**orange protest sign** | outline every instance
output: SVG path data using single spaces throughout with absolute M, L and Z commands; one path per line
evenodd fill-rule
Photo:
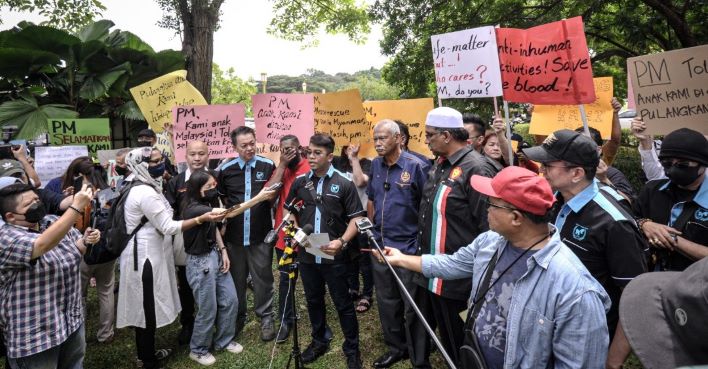
M 369 138 L 369 125 L 366 120 L 360 93 L 358 89 L 354 89 L 343 91 L 323 94 L 319 93 L 314 94 L 314 131 L 318 133 L 325 133 L 331 135 L 335 141 L 335 154 L 340 153 L 342 147 L 354 143 L 361 143 L 366 142 Z
M 410 136 L 408 145 L 410 150 L 420 153 L 428 157 L 433 156 L 425 142 L 425 121 L 428 112 L 434 108 L 434 103 L 432 98 L 423 98 L 419 99 L 391 100 L 371 101 L 367 101 L 362 104 L 366 113 L 366 118 L 370 125 L 371 129 L 366 142 L 362 144 L 361 152 L 360 156 L 367 157 L 376 157 L 377 153 L 374 149 L 372 139 L 374 125 L 383 119 L 399 120 L 408 126 Z
M 529 133 L 539 135 L 547 135 L 557 130 L 564 129 L 568 129 L 573 130 L 583 125 L 579 109 L 577 105 L 535 105 L 530 124 Z M 599 130 L 604 139 L 609 139 L 611 133 L 613 109 L 611 103 L 613 95 L 613 81 L 612 77 L 601 77 L 597 78 L 593 78 L 596 100 L 591 104 L 586 104 L 585 108 L 589 126 Z

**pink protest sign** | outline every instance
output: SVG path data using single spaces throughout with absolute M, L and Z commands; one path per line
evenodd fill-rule
M 210 159 L 219 159 L 235 156 L 229 133 L 237 127 L 245 125 L 245 107 L 241 104 L 232 104 L 230 105 L 213 105 L 179 106 L 174 107 L 172 112 L 173 122 L 173 139 L 175 151 L 175 158 L 177 162 L 186 162 L 186 145 L 192 141 L 202 141 L 208 144 Z
M 314 105 L 313 94 L 294 94 L 272 93 L 270 94 L 261 94 L 252 96 L 254 119 L 256 130 L 256 138 L 259 143 L 278 145 L 281 137 L 290 134 L 297 136 L 302 145 L 306 145 L 310 138 L 314 133 Z

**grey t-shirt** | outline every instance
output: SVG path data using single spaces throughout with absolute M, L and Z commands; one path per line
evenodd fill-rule
M 495 267 L 489 284 L 494 284 L 485 297 L 474 327 L 482 353 L 489 369 L 503 368 L 506 344 L 508 312 L 515 283 L 527 270 L 527 260 L 536 250 L 530 250 L 515 263 L 500 279 L 499 275 L 523 253 L 524 249 L 517 248 L 508 244 L 500 256 Z

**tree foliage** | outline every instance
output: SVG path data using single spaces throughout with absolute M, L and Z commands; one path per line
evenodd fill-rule
M 224 71 L 214 62 L 212 76 L 212 104 L 231 104 L 240 103 L 245 105 L 246 109 L 246 116 L 252 116 L 252 103 L 251 96 L 257 93 L 256 85 L 243 80 L 236 76 L 234 68 L 230 68 Z
M 92 22 L 95 17 L 100 16 L 102 11 L 107 10 L 100 0 L 0 0 L 0 7 L 7 6 L 10 10 L 36 13 L 47 18 L 41 25 L 46 25 L 71 31 L 75 31 Z
M 308 73 L 297 76 L 276 75 L 268 77 L 267 86 L 267 92 L 294 93 L 302 92 L 302 83 L 307 82 L 307 92 L 318 93 L 323 91 L 330 92 L 356 88 L 360 90 L 363 100 L 380 100 L 397 99 L 400 97 L 397 89 L 391 85 L 382 80 L 380 70 L 371 67 L 371 69 L 359 71 L 353 74 L 345 73 L 339 73 L 331 75 L 319 70 L 313 69 L 308 70 Z M 258 86 L 258 91 L 261 91 L 262 86 L 259 81 Z

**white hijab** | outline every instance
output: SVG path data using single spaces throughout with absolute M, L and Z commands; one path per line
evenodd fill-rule
M 163 181 L 162 177 L 154 178 L 150 175 L 148 170 L 149 162 L 152 151 L 157 149 L 153 147 L 142 147 L 131 150 L 126 156 L 125 161 L 128 168 L 131 172 L 131 177 L 136 179 L 155 188 L 160 193 L 162 193 L 162 185 Z

